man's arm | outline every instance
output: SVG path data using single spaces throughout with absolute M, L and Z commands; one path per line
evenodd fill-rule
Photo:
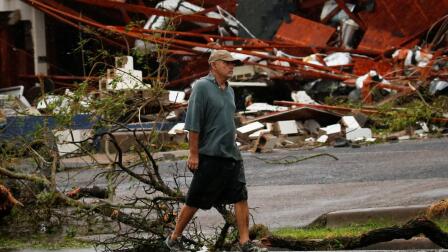
M 198 168 L 199 160 L 198 146 L 199 138 L 199 133 L 197 132 L 190 131 L 189 134 L 189 154 L 188 161 L 187 165 L 190 171 L 194 173 Z
M 206 91 L 204 83 L 197 81 L 193 89 L 192 93 L 189 99 L 186 117 L 185 124 L 185 129 L 189 131 L 189 157 L 187 163 L 187 167 L 194 173 L 198 169 L 199 159 L 199 136 L 201 129 L 201 127 L 204 121 L 205 107 L 204 101 L 206 98 Z

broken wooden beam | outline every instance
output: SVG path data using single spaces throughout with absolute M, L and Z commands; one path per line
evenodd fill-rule
M 274 101 L 274 105 L 289 106 L 306 107 L 318 109 L 334 111 L 343 112 L 360 112 L 368 114 L 373 114 L 378 113 L 378 110 L 374 109 L 367 109 L 359 108 L 361 109 L 336 106 L 327 105 L 315 104 L 308 104 L 300 103 L 289 101 Z

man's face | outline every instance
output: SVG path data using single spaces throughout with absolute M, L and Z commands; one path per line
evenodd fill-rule
M 219 75 L 225 78 L 226 80 L 231 78 L 233 74 L 233 69 L 235 65 L 234 62 L 221 61 L 221 60 L 212 63 L 212 66 L 215 72 Z

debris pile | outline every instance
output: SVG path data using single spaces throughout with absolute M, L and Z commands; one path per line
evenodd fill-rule
M 114 49 L 133 47 L 129 56 L 115 57 L 115 67 L 108 68 L 106 76 L 84 76 L 94 89 L 112 93 L 121 90 L 130 90 L 143 93 L 152 87 L 147 80 L 156 77 L 168 91 L 165 98 L 170 114 L 165 119 L 172 124 L 163 125 L 167 139 L 181 142 L 187 140 L 183 127 L 183 116 L 193 80 L 208 73 L 207 57 L 212 49 L 226 49 L 245 64 L 235 67 L 230 85 L 235 88 L 238 124 L 238 140 L 244 148 L 262 152 L 268 151 L 277 146 L 299 146 L 313 143 L 345 146 L 358 141 L 373 142 L 380 136 L 376 132 L 391 125 L 380 121 L 385 118 L 408 116 L 405 124 L 388 128 L 393 131 L 405 130 L 408 136 L 424 136 L 429 132 L 445 132 L 440 124 L 448 121 L 445 116 L 448 109 L 445 102 L 437 101 L 437 97 L 448 93 L 446 77 L 447 57 L 448 6 L 444 1 L 412 2 L 401 0 L 392 3 L 384 0 L 268 1 L 222 1 L 218 0 L 198 1 L 165 0 L 152 3 L 129 1 L 86 1 L 23 0 L 53 19 L 97 37 Z M 165 80 L 150 70 L 143 70 L 135 57 L 148 54 L 158 68 L 160 52 L 166 53 L 168 76 Z M 409 113 L 408 103 L 417 99 L 431 111 Z M 154 127 L 154 111 L 148 110 L 138 121 Z M 105 21 L 102 11 L 122 15 L 123 19 L 114 23 Z M 436 108 L 432 102 L 444 104 Z M 146 22 L 129 22 L 133 19 Z M 100 80 L 98 84 L 90 80 Z
M 363 142 L 376 142 L 371 129 L 362 127 L 358 120 L 363 121 L 363 118 L 357 119 L 353 116 L 344 116 L 319 110 L 303 107 L 304 108 L 294 109 L 255 118 L 250 120 L 251 122 L 237 129 L 239 141 L 248 144 L 247 149 L 254 152 L 270 152 L 276 147 L 291 147 L 314 146 L 320 146 L 324 144 L 332 145 L 336 147 L 345 147 L 352 143 Z M 281 120 L 274 120 L 281 115 Z M 265 124 L 259 122 L 261 121 L 266 122 Z

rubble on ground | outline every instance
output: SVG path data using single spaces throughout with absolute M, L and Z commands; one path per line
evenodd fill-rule
M 158 45 L 165 44 L 168 57 L 177 66 L 171 68 L 177 75 L 161 81 L 167 91 L 161 98 L 166 113 L 166 124 L 158 124 L 156 112 L 149 109 L 130 122 L 131 127 L 138 127 L 143 135 L 156 126 L 166 134 L 159 137 L 164 141 L 183 143 L 188 139 L 182 125 L 192 81 L 208 73 L 207 58 L 210 51 L 216 49 L 226 49 L 243 62 L 244 66 L 236 66 L 229 85 L 234 87 L 238 111 L 236 115 L 237 139 L 242 149 L 265 153 L 275 148 L 311 146 L 349 146 L 353 143 L 370 143 L 394 139 L 401 140 L 447 134 L 444 125 L 448 120 L 446 102 L 440 108 L 429 103 L 448 94 L 447 69 L 447 20 L 448 6 L 442 1 L 431 1 L 431 4 L 416 2 L 409 4 L 403 0 L 392 3 L 383 0 L 361 1 L 348 1 L 334 0 L 320 1 L 304 0 L 293 3 L 289 1 L 240 1 L 187 1 L 172 0 L 156 1 L 151 5 L 127 3 L 123 1 L 112 4 L 100 1 L 84 1 L 70 5 L 49 0 L 25 1 L 28 4 L 68 25 L 73 25 L 73 21 L 126 38 L 126 46 L 133 45 L 135 51 L 144 54 L 158 54 Z M 131 55 L 115 57 L 115 66 L 107 69 L 105 76 L 97 76 L 99 81 L 93 89 L 105 92 L 131 91 L 143 97 L 152 86 L 147 80 L 152 77 L 150 72 L 144 70 Z M 94 8 L 118 11 L 137 17 L 147 16 L 145 25 L 131 24 L 125 20 L 121 25 L 104 23 L 97 15 L 78 15 L 82 8 Z M 36 108 L 26 103 L 22 95 L 16 95 L 14 99 L 22 109 L 45 113 L 46 108 L 55 101 L 61 102 L 56 109 L 65 110 L 70 106 L 70 99 L 55 95 L 43 98 Z M 6 118 L 17 115 L 17 109 L 7 109 L 5 99 L 0 89 L 0 127 L 7 124 Z M 74 152 L 77 148 L 68 144 L 67 132 L 58 132 L 57 136 L 60 152 Z M 419 102 L 432 110 L 424 114 L 414 102 Z M 124 150 L 132 150 L 133 143 L 126 143 L 123 139 Z M 118 138 L 125 138 L 128 133 L 116 132 Z M 124 42 L 111 36 L 109 39 L 119 44 Z M 102 143 L 100 150 L 105 152 L 109 147 Z M 84 140 L 78 131 L 76 141 Z M 57 11 L 52 7 L 65 6 Z M 272 14 L 272 8 L 279 10 Z M 75 27 L 84 31 L 83 26 Z

